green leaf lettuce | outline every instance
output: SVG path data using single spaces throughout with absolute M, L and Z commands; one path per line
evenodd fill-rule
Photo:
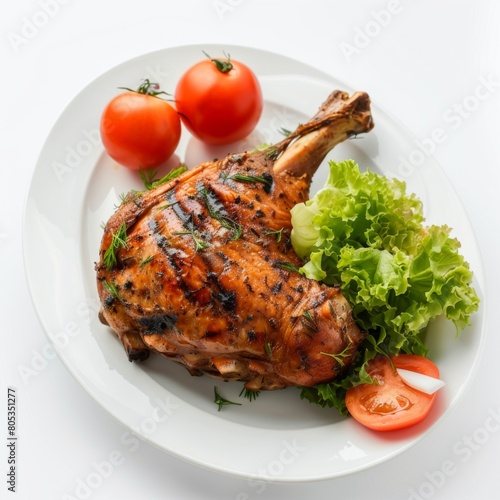
M 479 300 L 472 286 L 472 272 L 459 251 L 460 243 L 450 235 L 452 229 L 447 226 L 425 226 L 421 201 L 413 194 L 407 194 L 405 182 L 382 176 L 370 171 L 361 172 L 358 165 L 351 160 L 330 163 L 330 173 L 325 185 L 314 197 L 292 209 L 292 241 L 295 251 L 306 261 L 300 271 L 306 276 L 331 285 L 340 284 L 343 294 L 352 306 L 357 324 L 369 333 L 360 348 L 357 360 L 339 380 L 302 390 L 302 397 L 321 406 L 333 406 L 345 413 L 344 399 L 345 389 L 370 380 L 364 365 L 379 353 L 392 355 L 403 352 L 425 355 L 428 351 L 422 341 L 421 334 L 432 318 L 442 315 L 454 322 L 458 331 L 470 323 L 469 317 L 478 308 Z

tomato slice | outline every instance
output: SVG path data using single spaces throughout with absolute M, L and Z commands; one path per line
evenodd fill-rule
M 389 431 L 405 428 L 421 422 L 428 414 L 435 399 L 436 393 L 429 395 L 415 389 L 407 385 L 395 370 L 396 368 L 414 371 L 435 378 L 439 378 L 439 370 L 433 362 L 423 356 L 407 354 L 401 354 L 391 358 L 379 357 L 369 362 L 367 370 L 371 377 L 377 380 L 377 384 L 362 384 L 348 390 L 345 401 L 348 410 L 354 419 L 363 425 L 373 430 L 382 431 Z

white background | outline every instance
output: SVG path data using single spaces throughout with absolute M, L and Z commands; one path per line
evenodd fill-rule
M 412 498 L 463 499 L 479 495 L 483 500 L 494 498 L 500 442 L 500 424 L 491 416 L 500 414 L 499 338 L 494 315 L 498 299 L 500 226 L 497 207 L 498 171 L 500 164 L 500 3 L 496 0 L 359 0 L 355 2 L 332 0 L 182 0 L 172 1 L 22 0 L 3 4 L 0 25 L 1 76 L 0 253 L 1 397 L 0 437 L 6 433 L 6 386 L 18 388 L 18 463 L 17 493 L 6 491 L 7 450 L 0 452 L 0 498 L 44 499 L 85 498 L 78 486 L 116 449 L 124 428 L 103 411 L 67 372 L 59 359 L 49 359 L 34 377 L 22 380 L 19 367 L 32 366 L 34 354 L 42 352 L 48 342 L 32 308 L 23 270 L 22 251 L 22 213 L 25 194 L 38 155 L 55 121 L 73 97 L 102 72 L 137 55 L 167 47 L 197 43 L 227 43 L 261 48 L 302 60 L 369 94 L 374 102 L 394 115 L 420 140 L 428 139 L 437 127 L 447 130 L 447 138 L 432 151 L 458 193 L 474 228 L 485 268 L 486 348 L 472 385 L 455 412 L 405 454 L 360 474 L 321 483 L 256 485 L 244 479 L 228 477 L 184 463 L 142 442 L 135 451 L 122 455 L 107 478 L 85 495 L 93 499 L 329 499 L 408 499 Z M 461 121 L 447 122 L 446 111 L 462 107 Z M 490 81 L 487 95 L 483 92 L 481 100 L 473 99 L 478 86 Z

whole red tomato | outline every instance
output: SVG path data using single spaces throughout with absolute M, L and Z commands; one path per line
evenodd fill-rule
M 175 102 L 182 121 L 190 132 L 199 139 L 209 144 L 227 144 L 243 138 L 250 134 L 255 127 L 262 113 L 263 102 L 261 89 L 257 77 L 245 64 L 232 59 L 228 56 L 220 59 L 210 58 L 199 62 L 188 69 L 179 80 L 175 92 Z
M 128 168 L 136 170 L 157 167 L 166 161 L 174 152 L 179 142 L 181 133 L 180 119 L 175 109 L 168 102 L 157 96 L 163 92 L 158 91 L 158 85 L 145 80 L 136 92 L 129 90 L 114 97 L 105 108 L 101 118 L 100 129 L 101 137 L 106 151 L 115 161 Z

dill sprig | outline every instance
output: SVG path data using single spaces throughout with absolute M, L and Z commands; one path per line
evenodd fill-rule
M 282 127 L 278 129 L 278 132 L 284 136 L 287 137 L 292 133 L 292 131 L 283 127 Z
M 265 156 L 266 158 L 271 160 L 272 161 L 276 161 L 282 152 L 282 149 L 278 149 L 278 148 L 274 146 L 270 148 L 269 149 Z
M 127 244 L 126 240 L 127 236 L 126 232 L 127 230 L 125 222 L 122 222 L 118 230 L 114 233 L 112 233 L 112 238 L 111 243 L 105 253 L 103 258 L 103 262 L 107 270 L 109 271 L 115 267 L 117 263 L 116 251 L 120 248 L 127 248 Z
M 128 191 L 128 192 L 119 194 L 119 199 L 120 201 L 118 205 L 115 205 L 115 209 L 119 208 L 126 203 L 130 201 L 135 201 L 141 195 L 141 191 L 133 190 Z
M 141 268 L 148 264 L 149 263 L 155 258 L 153 257 L 155 256 L 151 255 L 141 261 L 139 265 L 139 268 Z
M 221 226 L 230 231 L 232 240 L 236 240 L 240 238 L 243 232 L 242 225 L 227 216 L 226 216 L 217 211 L 211 202 L 207 189 L 204 187 L 198 190 L 200 194 L 204 200 L 207 207 L 209 213 L 211 217 L 217 220 L 221 225 Z
M 209 243 L 208 243 L 202 239 L 198 231 L 194 230 L 192 230 L 187 231 L 174 233 L 174 235 L 182 236 L 183 235 L 190 235 L 192 238 L 194 242 L 195 246 L 195 252 L 205 249 L 209 247 Z
M 260 390 L 253 390 L 243 387 L 239 395 L 239 397 L 244 397 L 250 401 L 255 401 L 260 394 Z
M 266 192 L 270 192 L 271 186 L 272 188 L 273 179 L 271 175 L 265 173 L 260 176 L 254 175 L 234 174 L 228 177 L 229 179 L 241 182 L 252 183 L 260 183 L 264 184 L 264 188 Z
M 304 311 L 302 315 L 302 322 L 305 327 L 310 330 L 314 332 L 318 332 L 318 327 L 315 319 L 310 311 Z
M 104 281 L 102 283 L 104 287 L 112 297 L 120 301 L 122 301 L 122 300 L 119 294 L 117 287 L 115 283 L 110 283 L 106 280 L 102 280 Z
M 217 386 L 214 386 L 214 401 L 218 406 L 218 411 L 221 411 L 223 406 L 228 405 L 240 405 L 241 407 L 241 403 L 238 403 L 230 401 L 220 395 L 219 391 Z
M 272 346 L 270 342 L 266 342 L 264 345 L 264 349 L 267 356 L 270 357 L 272 356 Z
M 161 178 L 159 179 L 155 179 L 157 172 L 150 169 L 145 169 L 147 170 L 140 169 L 139 173 L 146 190 L 151 190 L 172 180 L 180 175 L 187 170 L 187 165 L 181 164 L 178 168 L 171 171 Z
M 300 270 L 291 263 L 287 261 L 281 261 L 279 260 L 274 262 L 275 266 L 279 267 L 279 268 L 293 272 L 300 273 Z
M 269 230 L 264 233 L 266 236 L 271 235 L 276 235 L 276 241 L 279 243 L 281 241 L 283 234 L 283 232 L 285 228 L 281 228 L 280 230 Z
M 336 354 L 323 352 L 320 352 L 321 355 L 325 355 L 331 357 L 337 362 L 340 367 L 344 367 L 344 360 L 350 355 L 351 345 L 352 344 L 348 344 L 341 352 Z
M 173 206 L 179 203 L 179 201 L 177 201 L 170 203 L 166 203 L 155 207 L 155 210 L 164 210 Z

